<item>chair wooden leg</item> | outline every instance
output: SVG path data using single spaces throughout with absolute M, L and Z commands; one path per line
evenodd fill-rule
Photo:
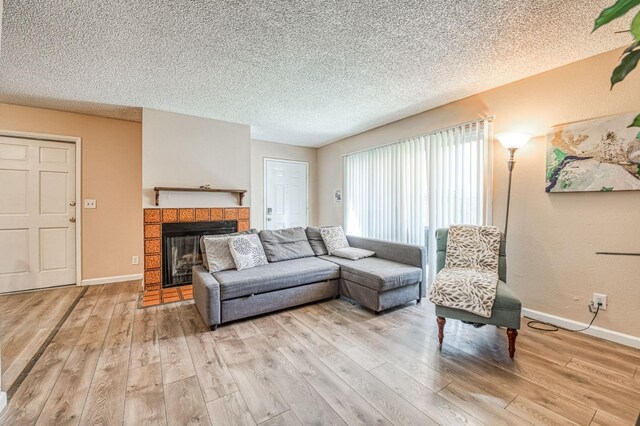
M 509 328 L 508 327 L 507 332 L 509 343 L 509 354 L 511 358 L 514 358 L 515 350 L 515 344 L 518 333 L 516 329 Z
M 438 334 L 438 338 L 440 345 L 442 345 L 444 336 L 444 327 L 446 323 L 446 319 L 443 317 L 437 317 L 438 329 L 439 329 Z

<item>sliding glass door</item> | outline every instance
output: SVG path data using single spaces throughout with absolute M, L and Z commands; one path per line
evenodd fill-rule
M 491 125 L 489 120 L 480 120 L 384 146 L 347 155 L 344 159 L 344 181 L 345 227 L 348 234 L 428 246 L 430 260 L 435 257 L 435 229 L 456 224 L 474 224 L 479 225 L 491 223 Z

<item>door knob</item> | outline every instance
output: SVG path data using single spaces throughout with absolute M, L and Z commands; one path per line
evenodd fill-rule
M 271 217 L 267 217 L 267 221 L 272 221 L 272 218 Z
M 71 217 L 70 219 L 69 217 L 69 221 L 72 223 L 75 223 L 76 222 L 76 218 L 75 217 Z

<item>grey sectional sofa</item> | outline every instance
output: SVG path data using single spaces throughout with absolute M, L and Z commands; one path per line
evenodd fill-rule
M 420 299 L 425 296 L 426 271 L 426 250 L 422 247 L 357 237 L 347 236 L 350 246 L 374 251 L 376 256 L 354 261 L 328 255 L 317 228 L 309 227 L 278 231 L 260 231 L 260 238 L 270 263 L 241 271 L 231 270 L 210 273 L 202 265 L 193 268 L 193 292 L 196 305 L 205 322 L 214 330 L 219 324 L 299 305 L 343 295 L 377 312 Z

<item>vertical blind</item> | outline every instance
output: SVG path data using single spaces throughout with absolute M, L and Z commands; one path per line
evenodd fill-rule
M 344 159 L 344 191 L 345 225 L 347 233 L 367 237 L 429 246 L 429 259 L 435 259 L 435 229 L 456 224 L 486 225 L 491 222 L 491 197 L 492 159 L 490 134 L 491 124 L 489 119 L 483 119 L 380 147 L 347 155 Z M 430 268 L 430 279 L 432 275 L 434 268 Z
M 428 225 L 428 155 L 425 137 L 420 137 L 414 139 L 365 151 L 347 156 L 344 161 L 345 185 L 344 197 L 345 207 L 345 227 L 349 234 L 368 237 L 424 245 L 424 233 L 416 232 Z

